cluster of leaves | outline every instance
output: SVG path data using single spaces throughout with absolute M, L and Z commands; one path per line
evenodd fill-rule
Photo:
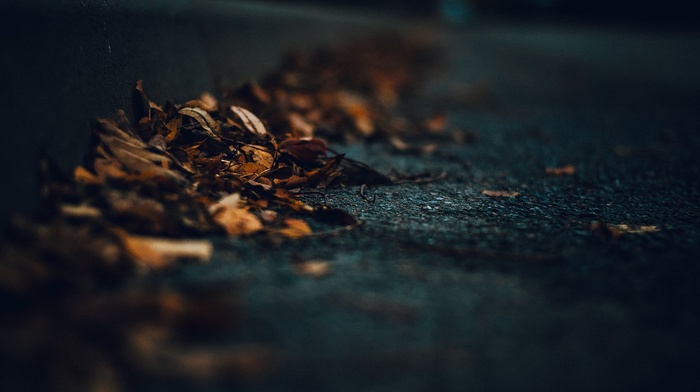
M 121 111 L 115 119 L 99 119 L 94 130 L 95 147 L 86 165 L 77 167 L 71 179 L 62 179 L 50 170 L 43 190 L 52 220 L 46 231 L 58 229 L 63 236 L 69 227 L 79 231 L 88 227 L 103 234 L 88 236 L 121 248 L 107 253 L 108 246 L 101 242 L 93 253 L 106 264 L 119 264 L 119 259 L 132 260 L 139 269 L 163 268 L 180 258 L 208 259 L 212 247 L 207 240 L 183 240 L 177 238 L 215 234 L 238 236 L 263 232 L 294 238 L 310 235 L 312 231 L 306 221 L 295 216 L 308 216 L 325 222 L 354 226 L 358 220 L 341 210 L 320 206 L 313 207 L 301 201 L 297 195 L 303 188 L 324 188 L 340 184 L 367 181 L 376 183 L 392 181 L 366 166 L 346 158 L 341 154 L 330 154 L 325 142 L 319 138 L 289 136 L 278 141 L 257 116 L 242 106 L 221 105 L 209 94 L 181 105 L 169 104 L 161 106 L 147 98 L 139 82 L 135 88 L 147 112 L 134 127 Z M 41 243 L 52 242 L 42 238 Z
M 384 184 L 396 181 L 329 149 L 323 138 L 354 140 L 399 132 L 403 123 L 391 110 L 401 95 L 413 89 L 424 73 L 425 46 L 393 39 L 356 42 L 341 48 L 322 50 L 311 56 L 289 55 L 282 67 L 259 84 L 249 83 L 218 100 L 208 94 L 182 104 L 153 102 L 145 95 L 141 82 L 135 84 L 136 121 L 130 122 L 122 110 L 113 118 L 96 120 L 91 151 L 84 164 L 67 175 L 48 159 L 41 162 L 43 210 L 38 219 L 16 218 L 11 225 L 8 244 L 0 249 L 0 296 L 4 310 L 0 316 L 0 360 L 17 360 L 19 368 L 34 368 L 52 381 L 54 388 L 120 390 L 131 375 L 209 379 L 224 377 L 243 378 L 264 372 L 271 360 L 269 349 L 229 346 L 214 350 L 205 345 L 191 344 L 194 335 L 234 332 L 237 306 L 232 296 L 219 290 L 171 290 L 128 286 L 126 276 L 175 266 L 181 259 L 207 260 L 213 252 L 208 236 L 217 235 L 237 236 L 263 234 L 277 238 L 297 238 L 312 235 L 309 219 L 351 228 L 360 222 L 342 209 L 306 204 L 300 196 L 305 190 L 349 184 Z M 298 265 L 298 272 L 320 276 L 328 272 L 323 262 Z M 15 375 L 12 370 L 0 372 L 2 378 Z
M 405 96 L 415 91 L 434 68 L 439 56 L 432 46 L 419 39 L 407 39 L 397 36 L 385 36 L 353 41 L 316 51 L 310 55 L 300 52 L 289 52 L 278 70 L 267 76 L 260 84 L 250 83 L 230 92 L 227 97 L 235 104 L 252 108 L 255 113 L 261 113 L 273 130 L 289 132 L 296 137 L 320 136 L 330 140 L 351 141 L 374 139 L 388 139 L 393 135 L 429 130 L 429 125 L 418 122 L 410 122 L 397 115 L 395 110 Z

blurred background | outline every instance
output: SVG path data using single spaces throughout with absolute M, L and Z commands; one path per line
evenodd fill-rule
M 444 0 L 363 0 L 347 1 L 319 0 L 278 0 L 277 3 L 313 5 L 322 5 L 363 10 L 373 9 L 396 15 L 410 15 L 428 17 L 436 17 L 453 22 L 466 22 L 476 20 L 480 18 L 551 19 L 562 21 L 585 21 L 632 24 L 663 25 L 675 24 L 692 25 L 698 21 L 697 3 L 689 0 L 650 1 L 614 0 Z

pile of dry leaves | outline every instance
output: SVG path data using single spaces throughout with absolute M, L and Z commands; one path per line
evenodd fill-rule
M 352 228 L 360 222 L 342 209 L 305 204 L 298 195 L 305 190 L 349 184 L 388 184 L 394 180 L 329 149 L 322 137 L 349 140 L 388 136 L 403 130 L 405 124 L 392 111 L 402 95 L 414 89 L 425 73 L 430 50 L 416 42 L 392 39 L 356 42 L 343 47 L 319 51 L 313 55 L 290 54 L 279 69 L 259 84 L 249 83 L 218 100 L 208 94 L 182 104 L 152 102 L 145 94 L 141 82 L 136 83 L 137 122 L 130 122 L 122 110 L 112 119 L 98 119 L 93 134 L 93 147 L 85 163 L 66 176 L 47 159 L 42 165 L 42 197 L 44 209 L 37 220 L 15 218 L 0 263 L 0 297 L 4 303 L 1 359 L 42 367 L 52 380 L 66 378 L 66 385 L 76 385 L 75 374 L 88 375 L 81 382 L 100 380 L 99 388 L 118 389 L 127 374 L 205 377 L 261 373 L 270 357 L 264 350 L 235 347 L 217 351 L 180 347 L 177 342 L 191 331 L 231 331 L 236 304 L 230 295 L 205 291 L 207 295 L 124 287 L 125 278 L 136 272 L 147 272 L 175 266 L 182 259 L 206 261 L 213 253 L 207 235 L 237 236 L 259 234 L 293 239 L 313 235 L 308 219 Z M 76 364 L 70 358 L 89 358 Z M 64 339 L 52 340 L 56 334 L 63 334 Z

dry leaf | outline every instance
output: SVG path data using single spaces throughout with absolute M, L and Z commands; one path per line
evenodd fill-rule
M 102 211 L 98 208 L 84 204 L 78 205 L 62 204 L 60 207 L 60 213 L 65 216 L 73 217 L 78 218 L 83 218 L 96 219 L 102 217 Z
M 367 137 L 372 135 L 375 130 L 375 125 L 370 112 L 368 108 L 369 106 L 366 100 L 359 95 L 347 91 L 343 91 L 337 95 L 337 99 L 340 105 L 353 120 L 356 128 L 363 136 Z
M 273 155 L 264 148 L 259 146 L 249 145 L 241 146 L 240 150 L 244 152 L 249 157 L 252 159 L 252 162 L 259 164 L 269 169 L 272 167 L 274 160 Z
M 299 160 L 299 161 L 308 163 L 313 162 L 320 156 L 325 156 L 327 152 L 327 147 L 325 142 L 321 139 L 307 138 L 302 139 L 286 139 L 279 144 L 280 151 L 285 152 Z
M 397 136 L 391 136 L 389 139 L 390 144 L 398 151 L 402 151 L 403 152 L 407 151 L 412 148 L 410 145 Z
M 590 226 L 590 231 L 597 234 L 603 240 L 618 240 L 622 235 L 633 234 L 642 234 L 659 232 L 661 230 L 658 226 L 650 225 L 646 225 L 640 226 L 624 224 L 610 224 L 602 222 L 593 222 Z
M 96 176 L 83 167 L 81 166 L 77 166 L 74 171 L 73 177 L 75 181 L 79 183 L 94 184 L 100 184 L 104 181 Z
M 267 134 L 267 132 L 262 122 L 252 113 L 244 108 L 237 106 L 230 106 L 230 109 L 233 113 L 242 123 L 245 129 L 262 138 Z
M 121 232 L 119 235 L 125 250 L 130 257 L 143 266 L 152 269 L 162 269 L 170 266 L 176 261 L 182 259 L 193 259 L 199 261 L 206 261 L 211 257 L 213 250 L 212 244 L 206 240 L 178 240 L 162 238 L 137 236 Z
M 278 230 L 276 232 L 285 236 L 289 238 L 299 238 L 311 235 L 313 233 L 311 229 L 306 222 L 300 219 L 289 218 L 284 220 L 286 227 Z
M 197 107 L 186 107 L 179 110 L 178 113 L 189 117 L 193 119 L 205 130 L 210 134 L 214 135 L 219 133 L 220 129 L 219 123 L 213 119 L 209 113 L 202 109 Z
M 213 112 L 217 111 L 218 105 L 217 99 L 209 93 L 205 92 L 200 95 L 199 99 L 186 102 L 183 106 L 188 107 L 198 108 L 203 110 L 207 112 Z
M 619 224 L 611 226 L 615 227 L 622 234 L 641 234 L 658 232 L 661 230 L 658 226 L 652 225 L 645 225 L 639 226 L 624 224 Z
M 246 208 L 241 206 L 242 202 L 239 194 L 233 194 L 224 198 L 218 203 L 210 207 L 210 211 L 215 221 L 225 229 L 228 234 L 232 236 L 243 235 L 248 235 L 261 230 L 263 226 L 259 218 L 252 213 Z
M 310 261 L 305 261 L 294 263 L 294 269 L 297 274 L 302 275 L 318 278 L 326 276 L 331 272 L 329 262 L 325 261 L 317 260 L 308 260 Z
M 213 212 L 221 206 L 228 208 L 241 208 L 244 204 L 241 199 L 240 193 L 235 193 L 227 196 L 223 198 L 218 201 L 217 205 L 212 206 L 209 210 Z
M 545 168 L 545 173 L 548 175 L 558 176 L 571 175 L 575 174 L 577 168 L 573 165 L 565 165 L 567 166 L 559 167 L 549 167 Z
M 520 193 L 515 191 L 493 190 L 486 190 L 486 189 L 481 191 L 482 194 L 491 197 L 509 197 L 511 198 L 516 197 L 520 195 Z

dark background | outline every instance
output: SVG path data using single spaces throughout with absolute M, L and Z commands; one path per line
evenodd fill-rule
M 338 7 L 362 9 L 379 9 L 386 12 L 444 17 L 449 13 L 450 8 L 461 7 L 468 9 L 469 15 L 466 19 L 472 19 L 484 17 L 495 18 L 550 18 L 592 22 L 651 24 L 692 24 L 697 22 L 698 15 L 695 2 L 686 0 L 656 1 L 604 0 L 444 0 L 408 0 L 404 1 L 388 0 L 361 0 L 344 2 L 325 0 L 281 0 L 277 3 L 315 5 L 330 5 Z

